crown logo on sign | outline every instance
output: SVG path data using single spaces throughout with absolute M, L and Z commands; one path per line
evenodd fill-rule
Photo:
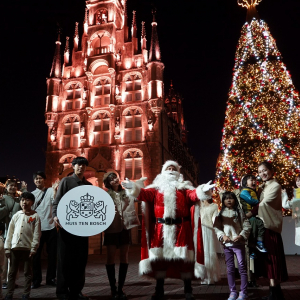
M 93 202 L 94 201 L 94 197 L 90 195 L 88 193 L 85 195 L 80 197 L 82 203 L 83 202 Z

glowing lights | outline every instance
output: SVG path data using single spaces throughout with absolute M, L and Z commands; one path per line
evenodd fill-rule
M 249 7 L 253 6 L 251 7 L 256 6 L 263 0 L 238 0 L 238 5 L 243 6 L 241 7 L 251 8 Z
M 291 185 L 295 174 L 300 172 L 299 163 L 300 151 L 299 144 L 300 134 L 299 129 L 300 123 L 299 96 L 294 86 L 290 75 L 283 62 L 279 51 L 266 23 L 262 20 L 258 21 L 254 18 L 251 23 L 247 23 L 243 26 L 236 53 L 232 84 L 229 94 L 221 144 L 221 152 L 217 166 L 217 185 L 231 189 L 237 186 L 242 175 L 257 171 L 257 164 L 263 160 L 270 160 L 274 162 L 280 183 L 286 186 Z M 257 5 L 259 1 L 240 1 L 242 6 Z

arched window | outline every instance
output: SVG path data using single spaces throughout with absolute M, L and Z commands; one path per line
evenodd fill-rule
M 139 179 L 142 177 L 143 171 L 143 152 L 138 149 L 130 149 L 124 152 L 125 172 L 125 178 L 127 178 L 133 180 Z
M 107 23 L 108 17 L 108 13 L 106 9 L 100 9 L 100 10 L 96 12 L 95 17 L 96 21 L 96 25 L 105 24 Z
M 71 84 L 67 90 L 66 103 L 66 107 L 65 105 L 66 110 L 70 110 L 79 109 L 81 108 L 81 101 L 82 93 L 82 89 L 78 83 L 77 84 L 75 83 L 76 84 Z
M 110 136 L 110 120 L 108 115 L 104 112 L 99 112 L 94 119 L 94 145 L 107 144 L 109 144 Z
M 108 79 L 100 79 L 95 85 L 95 96 L 94 105 L 95 107 L 99 106 L 106 105 L 110 104 L 110 97 L 111 89 L 111 85 Z
M 72 163 L 73 159 L 77 156 L 76 155 L 68 154 L 66 155 L 64 155 L 59 161 L 59 163 L 63 164 L 63 171 L 67 169 L 72 167 Z
M 141 76 L 136 74 L 137 75 L 131 75 L 127 78 L 126 83 L 126 102 L 139 101 L 143 100 L 142 99 L 141 82 Z
M 68 117 L 64 125 L 64 133 L 63 137 L 64 143 L 64 147 L 65 149 L 70 148 L 78 148 L 79 144 L 79 139 L 80 125 L 79 118 L 75 116 L 71 116 L 69 117 Z
M 128 110 L 127 114 L 125 116 L 125 142 L 140 141 L 142 141 L 142 116 L 138 108 L 133 108 L 135 109 Z

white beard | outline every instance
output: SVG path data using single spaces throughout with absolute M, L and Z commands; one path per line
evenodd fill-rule
M 180 181 L 180 173 L 176 171 L 165 171 L 158 175 L 157 175 L 153 182 L 153 186 L 154 184 L 158 189 L 160 193 L 164 193 L 166 191 L 171 191 L 169 190 L 175 191 L 181 182 Z

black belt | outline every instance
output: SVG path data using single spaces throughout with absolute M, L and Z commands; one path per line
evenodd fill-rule
M 160 223 L 168 225 L 179 224 L 180 224 L 186 221 L 190 221 L 191 220 L 190 216 L 186 217 L 180 218 L 175 218 L 175 219 L 167 217 L 168 218 L 153 218 L 153 222 L 156 223 Z

